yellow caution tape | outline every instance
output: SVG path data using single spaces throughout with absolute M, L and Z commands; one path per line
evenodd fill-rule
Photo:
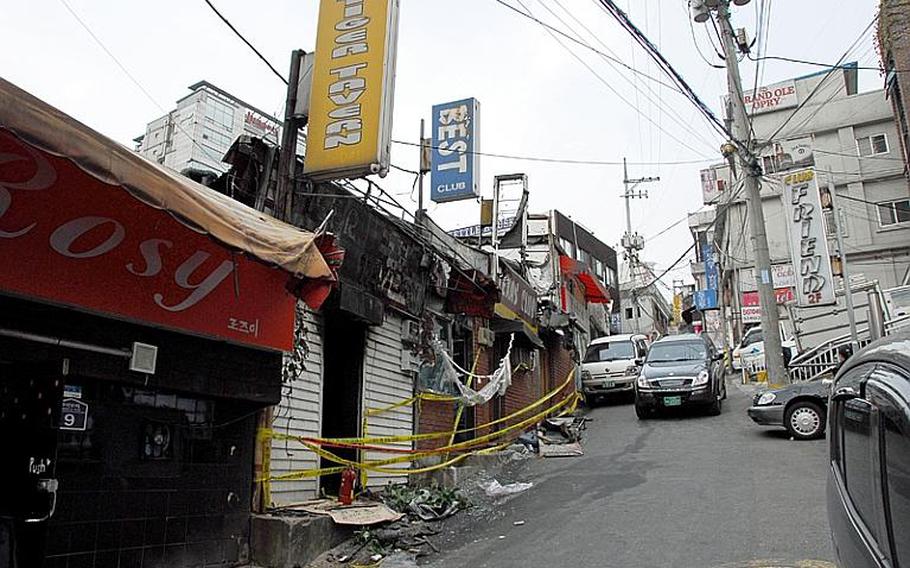
M 341 443 L 348 444 L 384 444 L 437 439 L 451 436 L 451 431 L 394 436 L 372 437 L 331 438 L 307 437 L 310 442 L 321 444 Z M 569 373 L 566 381 L 546 395 L 533 403 L 502 418 L 482 424 L 456 431 L 456 434 L 468 433 L 490 427 L 507 422 L 541 406 L 564 390 L 574 379 L 574 370 Z M 297 440 L 301 437 L 284 435 L 273 431 L 264 432 L 264 434 L 280 440 Z M 556 406 L 548 410 L 555 410 Z
M 359 444 L 378 444 L 442 438 L 453 432 L 441 432 L 400 436 L 349 438 L 312 438 L 292 436 L 272 431 L 260 431 L 257 436 L 266 439 L 298 441 L 308 449 L 325 459 L 342 465 L 332 467 L 298 471 L 274 476 L 258 481 L 289 481 L 338 473 L 350 467 L 360 470 L 364 480 L 367 471 L 396 474 L 413 474 L 430 472 L 455 464 L 473 455 L 498 451 L 510 445 L 514 438 L 491 447 L 479 448 L 475 447 L 535 424 L 552 412 L 563 409 L 558 415 L 562 416 L 575 411 L 581 398 L 578 392 L 574 392 L 561 401 L 522 421 L 497 431 L 463 442 L 383 460 L 361 461 L 348 460 L 322 448 L 320 444 L 342 443 Z M 565 382 L 543 397 L 531 404 L 502 418 L 456 432 L 466 433 L 501 424 L 539 407 L 565 389 L 574 380 L 574 369 L 568 376 Z M 437 464 L 420 468 L 408 469 L 383 467 L 394 464 L 412 462 L 419 459 L 455 451 L 465 452 Z M 371 448 L 367 450 L 381 453 L 381 449 Z M 423 397 L 411 397 L 419 402 Z
M 410 473 L 410 470 L 404 470 L 393 468 L 382 469 L 383 466 L 414 461 L 421 458 L 454 451 L 469 450 L 488 441 L 503 437 L 511 432 L 525 428 L 539 421 L 551 412 L 559 409 L 571 403 L 576 403 L 577 394 L 564 399 L 555 405 L 543 411 L 509 427 L 463 442 L 401 456 L 379 460 L 358 462 L 340 457 L 322 448 L 317 444 L 295 438 L 303 445 L 318 455 L 335 463 L 342 464 L 350 467 L 359 468 L 388 473 Z

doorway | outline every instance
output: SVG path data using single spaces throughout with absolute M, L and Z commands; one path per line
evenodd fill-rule
M 13 566 L 41 566 L 48 520 L 54 510 L 56 489 L 53 485 L 57 458 L 57 424 L 59 419 L 63 393 L 63 377 L 60 363 L 16 363 L 5 361 L 0 353 L 0 440 L 4 441 L 4 459 L 0 461 L 0 481 L 4 489 L 0 494 L 0 567 Z
M 452 352 L 454 362 L 463 369 L 472 370 L 474 366 L 473 334 L 468 328 L 454 324 L 452 336 Z M 459 443 L 474 439 L 475 431 L 463 431 L 475 426 L 475 406 L 464 406 L 457 428 L 457 432 L 454 442 Z M 472 382 L 471 387 L 475 389 L 480 388 L 477 384 Z
M 321 410 L 322 422 L 321 435 L 325 438 L 356 437 L 361 434 L 364 351 L 366 343 L 366 325 L 341 310 L 326 311 L 324 327 L 323 364 L 323 393 Z M 327 494 L 338 495 L 341 475 L 337 473 L 321 477 L 321 487 Z M 355 461 L 359 458 L 356 448 L 328 448 L 331 452 L 344 459 Z M 342 465 L 323 456 L 320 461 L 320 468 L 328 468 Z

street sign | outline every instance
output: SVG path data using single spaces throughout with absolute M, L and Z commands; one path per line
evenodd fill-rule
M 788 226 L 791 254 L 797 279 L 796 288 L 799 307 L 806 307 L 836 303 L 834 281 L 816 173 L 814 169 L 805 169 L 784 176 L 784 190 L 782 195 Z
M 440 203 L 474 198 L 480 194 L 479 169 L 479 131 L 480 105 L 476 99 L 471 98 L 433 106 L 430 126 L 432 130 L 431 200 Z
M 697 309 L 701 310 L 718 309 L 717 300 L 717 289 L 707 289 L 705 290 L 696 290 L 694 296 L 695 305 Z
M 86 430 L 87 424 L 87 420 L 89 405 L 77 399 L 71 398 L 64 398 L 61 407 L 61 412 L 59 428 L 61 430 L 82 431 Z

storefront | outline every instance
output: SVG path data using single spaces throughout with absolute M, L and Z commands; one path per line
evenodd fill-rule
M 15 553 L 24 566 L 231 566 L 247 560 L 257 411 L 281 399 L 282 352 L 291 349 L 297 297 L 318 309 L 336 279 L 322 252 L 332 248 L 331 240 L 282 224 L 145 160 L 0 79 L 0 265 L 0 437 L 11 445 L 0 467 L 0 567 Z

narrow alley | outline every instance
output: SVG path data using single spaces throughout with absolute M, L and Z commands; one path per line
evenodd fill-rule
M 779 566 L 826 567 L 833 558 L 824 506 L 826 441 L 791 442 L 783 430 L 756 429 L 745 413 L 751 394 L 728 378 L 728 397 L 722 414 L 716 418 L 690 411 L 639 422 L 632 406 L 624 401 L 608 402 L 590 412 L 583 457 L 529 461 L 523 474 L 535 487 L 505 502 L 488 523 L 478 523 L 476 517 L 456 517 L 449 528 L 445 554 L 430 565 L 439 568 L 498 566 L 549 567 L 555 566 L 652 567 L 700 567 Z

